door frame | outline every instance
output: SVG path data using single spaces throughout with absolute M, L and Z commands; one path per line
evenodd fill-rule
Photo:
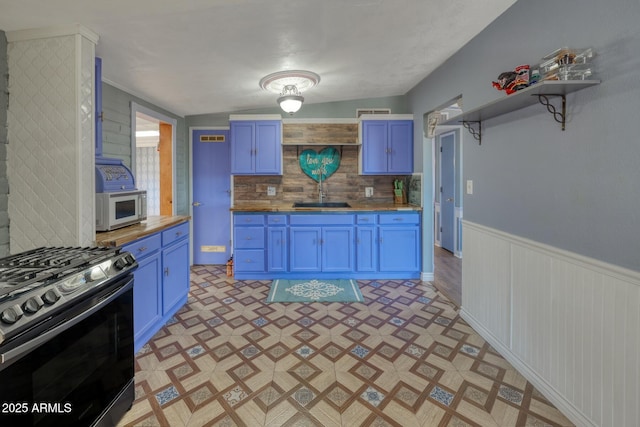
M 453 220 L 454 226 L 454 255 L 459 258 L 462 258 L 462 229 L 461 224 L 463 216 L 463 166 L 462 162 L 463 156 L 463 137 L 462 126 L 437 126 L 433 139 L 434 161 L 435 165 L 434 172 L 434 243 L 441 248 L 441 237 L 439 229 L 441 221 L 441 209 L 442 201 L 440 198 L 440 187 L 442 184 L 442 172 L 441 157 L 439 148 L 441 144 L 440 141 L 441 136 L 453 133 L 455 138 L 454 145 L 454 177 L 455 181 L 454 185 L 455 189 L 454 202 L 458 206 L 454 206 L 454 216 Z
M 200 130 L 223 131 L 230 132 L 230 126 L 190 126 L 188 129 L 188 164 L 189 176 L 188 174 L 189 194 L 188 198 L 189 214 L 192 219 L 193 217 L 193 186 L 193 131 Z M 231 207 L 233 207 L 234 193 L 234 175 L 230 174 L 230 201 Z M 230 221 L 230 239 L 231 251 L 233 254 L 233 215 L 232 211 L 229 211 Z M 190 263 L 193 265 L 194 238 L 190 239 Z M 194 221 L 189 221 L 190 227 L 190 236 L 194 235 L 193 225 Z
M 171 170 L 172 180 L 172 215 L 176 215 L 176 157 L 177 135 L 177 119 L 165 115 L 157 111 L 139 104 L 131 100 L 131 168 L 135 177 L 136 171 L 136 135 L 135 137 L 136 128 L 137 114 L 141 113 L 157 120 L 171 125 L 171 139 L 172 165 Z

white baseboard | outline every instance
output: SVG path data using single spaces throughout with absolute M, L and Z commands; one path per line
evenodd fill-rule
M 562 395 L 548 383 L 545 379 L 541 377 L 519 358 L 514 354 L 486 329 L 469 313 L 462 307 L 459 312 L 460 316 L 522 375 L 539 391 L 568 418 L 577 426 L 592 427 L 597 427 L 597 425 L 587 418 L 578 410 Z

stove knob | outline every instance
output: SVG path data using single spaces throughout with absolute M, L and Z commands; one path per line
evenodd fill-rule
M 3 311 L 0 317 L 3 323 L 9 324 L 13 324 L 19 320 L 22 317 L 23 313 L 19 305 L 15 305 L 8 308 Z
M 53 288 L 48 290 L 42 295 L 42 298 L 47 305 L 51 305 L 58 301 L 61 297 L 61 296 L 57 289 Z
M 44 304 L 42 299 L 38 296 L 35 296 L 30 298 L 24 303 L 22 307 L 24 311 L 31 314 L 36 313 L 39 309 L 43 307 Z
M 133 265 L 135 263 L 135 259 L 131 254 L 127 254 L 125 257 L 125 258 L 127 265 Z
M 124 258 L 119 258 L 119 259 L 115 261 L 114 265 L 117 270 L 122 270 L 125 266 L 126 268 L 127 264 Z

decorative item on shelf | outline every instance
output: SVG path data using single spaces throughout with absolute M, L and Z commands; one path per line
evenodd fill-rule
M 529 86 L 533 85 L 539 82 L 541 78 L 540 74 L 539 65 L 538 65 L 531 67 L 530 71 L 529 80 Z
M 310 71 L 300 70 L 293 70 L 289 71 L 281 71 L 270 74 L 262 78 L 259 83 L 261 88 L 268 91 L 279 95 L 277 102 L 284 111 L 291 115 L 298 111 L 301 108 L 304 98 L 301 93 L 316 86 L 320 81 L 320 76 Z
M 303 172 L 317 182 L 325 181 L 329 177 L 338 170 L 340 163 L 340 154 L 336 148 L 332 147 L 327 147 L 318 152 L 312 149 L 305 149 L 299 156 L 299 160 L 300 166 Z
M 503 72 L 498 76 L 498 80 L 492 82 L 493 86 L 494 87 L 499 90 L 504 90 L 507 94 L 511 94 L 517 91 L 525 88 L 529 86 L 529 77 L 530 65 L 520 65 L 514 69 L 514 71 Z
M 563 47 L 543 57 L 540 66 L 540 72 L 544 75 L 543 80 L 584 80 L 588 78 L 592 75 L 591 60 L 595 55 L 592 48 L 580 49 L 575 49 Z

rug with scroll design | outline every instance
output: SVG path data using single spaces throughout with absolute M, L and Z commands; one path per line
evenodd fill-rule
M 348 279 L 324 279 L 300 280 L 276 279 L 272 283 L 266 302 L 270 303 L 277 302 L 363 302 L 363 297 L 361 293 L 356 280 Z

